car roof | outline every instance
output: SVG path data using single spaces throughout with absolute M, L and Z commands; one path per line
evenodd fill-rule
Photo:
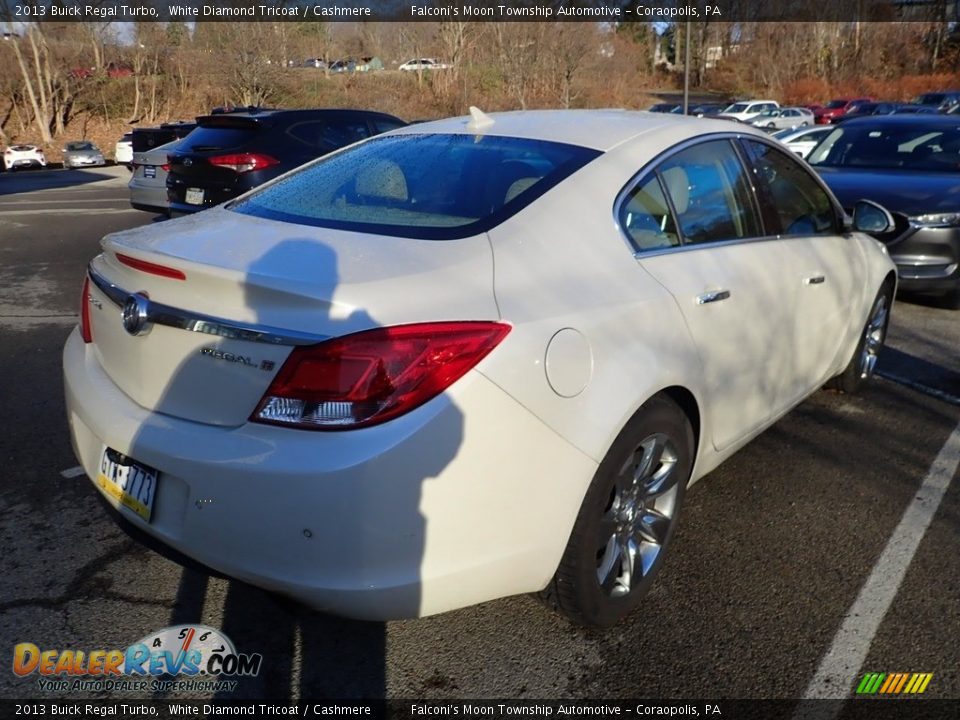
M 960 128 L 960 118 L 952 117 L 945 114 L 931 113 L 929 114 L 909 114 L 875 115 L 851 118 L 843 123 L 843 127 L 858 127 L 862 125 L 896 126 L 923 126 L 953 128 Z
M 348 108 L 278 109 L 257 109 L 237 111 L 226 113 L 216 113 L 197 117 L 197 124 L 202 125 L 212 119 L 218 120 L 225 117 L 234 118 L 267 119 L 266 118 L 288 119 L 320 117 L 327 116 L 359 115 L 366 117 L 376 117 L 394 119 L 400 119 L 383 112 L 362 109 Z
M 535 110 L 493 113 L 486 115 L 494 122 L 475 129 L 470 127 L 471 116 L 464 116 L 422 123 L 395 130 L 391 134 L 424 134 L 428 133 L 461 134 L 477 133 L 487 135 L 541 140 L 575 145 L 603 151 L 607 151 L 640 135 L 660 130 L 683 128 L 688 129 L 691 136 L 715 132 L 741 132 L 763 136 L 763 133 L 729 121 L 650 112 L 609 109 L 605 110 Z

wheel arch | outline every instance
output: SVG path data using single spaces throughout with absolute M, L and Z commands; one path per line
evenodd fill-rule
M 694 465 L 697 459 L 701 435 L 701 415 L 699 405 L 693 393 L 688 389 L 682 386 L 676 385 L 662 389 L 659 394 L 664 394 L 679 406 L 690 421 L 694 436 Z

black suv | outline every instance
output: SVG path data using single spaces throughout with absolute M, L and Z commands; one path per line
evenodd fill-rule
M 155 148 L 186 136 L 196 127 L 196 122 L 181 122 L 163 123 L 159 127 L 135 128 L 132 132 L 132 145 L 134 153 L 146 152 Z
M 167 191 L 172 213 L 179 214 L 196 212 L 233 198 L 302 164 L 359 140 L 404 126 L 405 122 L 391 115 L 372 111 L 328 109 L 290 110 L 252 110 L 197 117 L 197 127 L 168 157 Z

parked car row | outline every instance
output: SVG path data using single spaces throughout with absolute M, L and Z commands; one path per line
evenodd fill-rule
M 332 73 L 380 71 L 384 69 L 383 61 L 378 57 L 363 57 L 359 59 L 350 58 L 332 61 L 328 61 L 321 58 L 308 58 L 301 63 L 297 61 L 289 61 L 288 66 L 297 67 L 315 68 L 328 71 Z M 425 71 L 449 69 L 451 65 L 432 58 L 414 58 L 399 65 L 398 70 L 403 71 Z
M 294 61 L 287 62 L 290 67 L 297 67 L 314 68 L 328 71 L 332 73 L 357 72 L 367 72 L 383 70 L 384 66 L 382 61 L 379 57 L 367 56 L 357 59 L 351 58 L 329 61 L 319 58 L 308 58 L 301 63 Z
M 763 99 L 741 100 L 722 107 L 714 103 L 688 105 L 688 114 L 703 117 L 718 117 L 755 125 L 769 131 L 800 128 L 812 125 L 834 124 L 855 117 L 870 115 L 960 113 L 960 90 L 921 94 L 910 103 L 887 101 L 877 101 L 871 97 L 847 97 L 833 99 L 825 105 L 811 105 L 791 107 L 781 107 L 777 101 Z M 682 104 L 674 101 L 657 103 L 649 108 L 649 112 L 683 114 Z

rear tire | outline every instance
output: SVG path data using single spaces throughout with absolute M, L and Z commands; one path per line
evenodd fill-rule
M 620 433 L 600 465 L 587 492 L 556 574 L 540 597 L 550 606 L 578 624 L 599 627 L 610 627 L 635 609 L 654 582 L 676 528 L 682 502 L 692 469 L 695 447 L 692 427 L 683 410 L 666 396 L 657 395 L 644 404 Z
M 893 295 L 891 283 L 887 282 L 881 288 L 873 303 L 865 325 L 853 356 L 844 371 L 828 382 L 828 387 L 850 394 L 860 392 L 873 376 L 878 357 L 885 341 Z

